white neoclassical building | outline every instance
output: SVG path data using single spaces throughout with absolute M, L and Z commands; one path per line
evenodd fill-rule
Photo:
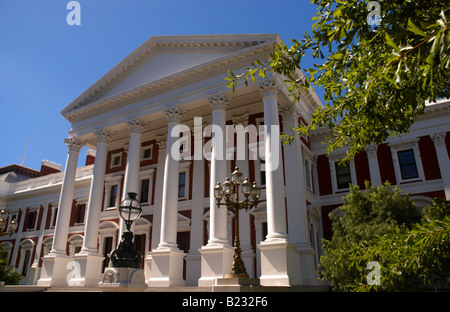
M 96 286 L 100 281 L 111 251 L 118 245 L 124 226 L 116 209 L 129 192 L 136 192 L 143 207 L 142 216 L 133 225 L 136 246 L 142 252 L 146 283 L 151 287 L 196 286 L 207 287 L 231 271 L 234 231 L 234 215 L 223 206 L 218 207 L 212 192 L 217 182 L 223 182 L 237 166 L 249 180 L 262 186 L 261 204 L 239 214 L 242 255 L 249 275 L 260 279 L 262 286 L 318 285 L 316 273 L 321 249 L 320 239 L 331 235 L 328 214 L 337 210 L 350 183 L 363 186 L 366 179 L 376 185 L 388 180 L 411 192 L 419 204 L 426 204 L 433 196 L 450 197 L 449 130 L 449 101 L 429 104 L 424 116 L 418 119 L 409 134 L 369 148 L 345 166 L 338 166 L 342 151 L 327 155 L 322 140 L 328 130 L 321 129 L 288 145 L 282 145 L 278 133 L 309 121 L 314 110 L 322 105 L 312 89 L 297 102 L 292 101 L 281 76 L 271 74 L 246 86 L 240 83 L 234 92 L 226 86 L 227 71 L 242 72 L 253 62 L 266 60 L 280 38 L 272 33 L 251 35 L 209 35 L 152 37 L 60 112 L 72 124 L 66 143 L 68 150 L 65 168 L 44 160 L 41 172 L 19 166 L 0 168 L 0 205 L 10 211 L 9 222 L 15 219 L 19 226 L 14 235 L 1 237 L 0 241 L 12 265 L 26 276 L 25 283 L 47 286 Z M 83 146 L 88 148 L 85 167 L 77 168 L 79 153 Z M 77 267 L 75 278 L 68 279 L 75 262 Z

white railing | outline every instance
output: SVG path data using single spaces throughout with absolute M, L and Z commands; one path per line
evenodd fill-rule
M 56 173 L 19 182 L 13 183 L 11 189 L 10 194 L 15 194 L 36 189 L 40 189 L 57 185 L 62 183 L 64 176 L 64 172 Z M 93 171 L 93 165 L 77 168 L 76 175 L 76 180 L 79 180 L 87 178 L 91 176 Z

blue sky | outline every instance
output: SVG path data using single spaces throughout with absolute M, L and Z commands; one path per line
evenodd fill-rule
M 70 123 L 61 116 L 60 111 L 122 60 L 152 36 L 161 35 L 263 33 L 277 33 L 287 43 L 293 38 L 300 39 L 305 31 L 310 32 L 315 8 L 308 0 L 281 0 L 277 1 L 255 0 L 99 0 L 78 0 L 81 7 L 81 26 L 69 26 L 65 20 L 69 12 L 65 7 L 70 0 L 0 0 L 0 167 L 22 163 L 27 142 L 29 141 L 24 166 L 39 170 L 42 159 L 47 159 L 65 166 L 67 149 L 63 141 L 68 135 Z M 79 157 L 79 165 L 84 165 L 85 153 L 83 148 Z M 309 67 L 307 63 L 302 67 Z

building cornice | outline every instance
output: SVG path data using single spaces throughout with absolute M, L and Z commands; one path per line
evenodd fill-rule
M 105 107 L 111 107 L 119 104 L 124 104 L 171 90 L 221 73 L 247 65 L 254 61 L 268 56 L 272 52 L 278 37 L 274 35 L 267 35 L 256 42 L 252 36 L 244 37 L 237 41 L 223 41 L 203 41 L 194 40 L 180 41 L 154 41 L 143 45 L 121 62 L 61 112 L 64 118 L 71 122 L 79 120 L 91 113 Z M 141 64 L 162 49 L 181 49 L 185 48 L 209 50 L 214 49 L 218 52 L 231 51 L 231 53 L 208 62 L 200 64 L 182 71 L 102 99 L 94 100 L 97 98 L 130 74 Z

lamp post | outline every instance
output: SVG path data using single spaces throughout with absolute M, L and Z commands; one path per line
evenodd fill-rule
M 6 228 L 9 213 L 6 209 L 2 209 L 0 212 L 0 236 L 3 236 L 8 234 L 11 236 L 17 228 L 17 223 L 15 219 L 13 219 L 10 223 L 8 227 L 8 231 L 5 233 L 4 231 Z
M 118 248 L 111 253 L 111 260 L 110 267 L 119 268 L 140 268 L 141 254 L 139 250 L 137 250 L 132 240 L 133 238 L 133 234 L 130 229 L 133 222 L 141 216 L 142 212 L 141 203 L 136 198 L 137 193 L 129 192 L 127 198 L 120 203 L 119 210 L 120 217 L 125 221 L 126 227 L 126 231 L 123 232 L 121 241 L 118 246 Z
M 252 207 L 256 207 L 259 202 L 258 200 L 260 196 L 260 187 L 257 186 L 255 181 L 252 186 L 247 177 L 243 182 L 242 178 L 242 174 L 236 166 L 234 173 L 233 171 L 230 182 L 228 176 L 222 186 L 219 181 L 214 189 L 214 196 L 216 199 L 218 206 L 224 205 L 235 214 L 235 233 L 234 248 L 232 269 L 230 274 L 225 275 L 225 278 L 247 278 L 249 277 L 246 271 L 245 265 L 241 257 L 242 251 L 240 247 L 239 226 L 239 211 L 243 209 L 247 210 Z M 243 201 L 239 199 L 239 189 L 241 185 L 244 197 Z M 252 197 L 252 201 L 248 198 Z M 221 202 L 223 198 L 225 202 Z

